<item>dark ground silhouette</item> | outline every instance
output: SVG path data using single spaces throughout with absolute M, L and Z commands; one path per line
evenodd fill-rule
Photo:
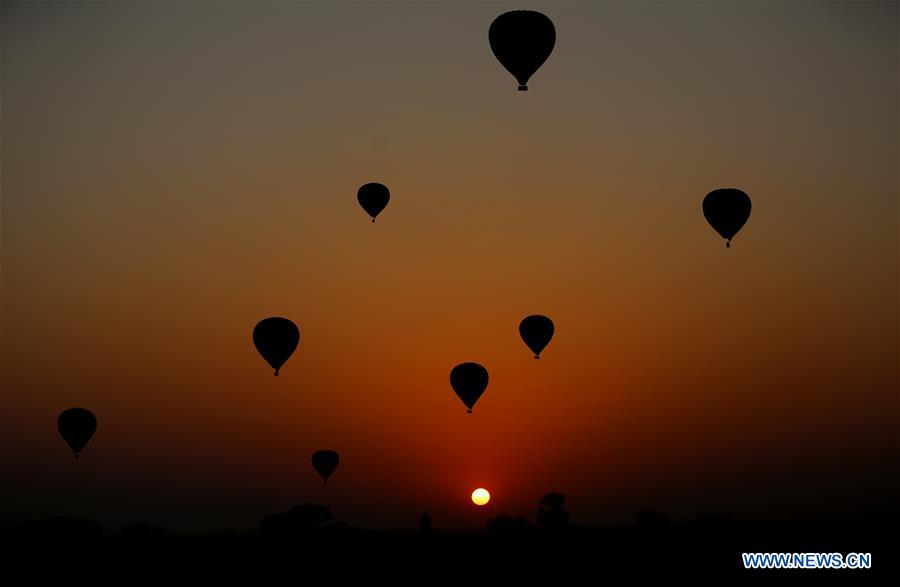
M 427 513 L 406 532 L 375 531 L 352 527 L 335 520 L 328 506 L 308 503 L 262 517 L 257 531 L 241 534 L 230 532 L 214 535 L 171 535 L 147 523 L 136 522 L 115 533 L 105 533 L 94 521 L 56 518 L 3 527 L 4 574 L 9 575 L 18 564 L 37 572 L 60 570 L 73 563 L 114 577 L 137 572 L 146 574 L 199 573 L 207 580 L 214 576 L 231 576 L 236 572 L 251 573 L 255 582 L 282 577 L 310 578 L 312 572 L 405 578 L 426 584 L 447 576 L 533 581 L 539 579 L 566 583 L 617 584 L 620 578 L 711 578 L 731 582 L 735 580 L 808 577 L 877 582 L 894 581 L 898 565 L 898 517 L 881 517 L 754 522 L 737 521 L 723 514 L 707 514 L 687 523 L 672 523 L 666 513 L 650 509 L 636 514 L 632 525 L 588 528 L 570 522 L 563 494 L 549 493 L 542 497 L 534 524 L 524 516 L 499 515 L 489 520 L 485 530 L 445 531 Z M 871 570 L 745 570 L 741 562 L 741 552 L 872 552 Z

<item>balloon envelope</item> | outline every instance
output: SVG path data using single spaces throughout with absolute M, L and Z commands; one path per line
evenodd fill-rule
M 451 370 L 450 377 L 450 383 L 456 394 L 463 402 L 468 409 L 468 413 L 471 413 L 473 407 L 485 390 L 488 384 L 489 376 L 487 371 L 482 365 L 471 362 L 467 362 L 458 365 Z
M 312 465 L 316 472 L 322 477 L 326 484 L 330 475 L 334 473 L 339 463 L 339 457 L 338 453 L 332 450 L 318 450 L 312 454 Z
M 744 225 L 749 218 L 751 210 L 751 201 L 748 195 L 739 189 L 729 188 L 712 190 L 704 199 L 702 205 L 703 213 L 707 221 L 726 241 L 726 246 L 731 247 L 731 240 Z
M 78 458 L 79 453 L 91 438 L 95 432 L 97 427 L 97 420 L 93 413 L 86 409 L 82 408 L 71 408 L 62 412 L 58 418 L 58 430 L 65 441 L 75 453 L 75 457 Z
M 390 199 L 390 191 L 385 185 L 378 183 L 367 183 L 359 188 L 357 196 L 360 205 L 372 219 L 373 224 L 378 215 L 387 205 Z
M 529 78 L 537 71 L 550 55 L 554 47 L 556 38 L 555 28 L 552 21 L 540 12 L 519 10 L 503 13 L 492 22 L 489 31 L 489 40 L 493 53 L 500 62 L 519 82 L 518 91 L 526 91 Z
M 275 371 L 275 376 L 279 375 L 279 370 L 295 351 L 299 343 L 300 335 L 298 327 L 290 320 L 282 317 L 271 317 L 258 322 L 253 331 L 253 343 L 260 354 Z
M 532 315 L 525 318 L 520 322 L 519 331 L 521 337 L 525 343 L 534 354 L 534 359 L 539 359 L 542 351 L 550 341 L 554 333 L 554 324 L 548 317 L 540 315 Z

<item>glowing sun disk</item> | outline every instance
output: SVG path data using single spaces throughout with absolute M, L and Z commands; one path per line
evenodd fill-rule
M 474 504 L 478 506 L 483 506 L 487 504 L 490 500 L 490 493 L 486 489 L 482 488 L 478 488 L 473 491 L 471 495 L 471 499 Z

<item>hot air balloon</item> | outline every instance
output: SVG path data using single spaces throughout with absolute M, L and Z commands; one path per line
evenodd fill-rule
M 279 370 L 295 351 L 299 343 L 300 333 L 298 328 L 291 320 L 281 317 L 270 317 L 259 322 L 255 327 L 252 335 L 254 344 L 259 353 L 275 371 L 274 375 L 279 376 Z
M 707 221 L 726 241 L 726 247 L 730 247 L 732 239 L 748 220 L 751 212 L 751 201 L 748 195 L 739 189 L 729 188 L 712 190 L 704 199 L 702 205 L 703 213 Z
M 359 188 L 357 195 L 358 201 L 361 206 L 372 219 L 373 224 L 376 218 L 384 209 L 387 205 L 390 199 L 390 191 L 385 185 L 378 183 L 367 183 Z
M 553 22 L 541 12 L 520 10 L 503 13 L 492 22 L 489 31 L 489 40 L 493 53 L 503 66 L 518 80 L 518 91 L 526 91 L 529 78 L 537 71 L 550 55 L 555 45 L 556 34 Z
M 63 438 L 73 451 L 77 460 L 80 452 L 91 438 L 95 432 L 97 427 L 97 420 L 93 413 L 86 409 L 82 408 L 71 408 L 62 412 L 58 418 L 58 430 Z
M 519 329 L 520 336 L 528 347 L 534 354 L 534 359 L 539 359 L 542 351 L 550 341 L 554 333 L 554 324 L 548 317 L 540 315 L 532 315 L 525 318 L 520 322 Z
M 333 474 L 339 463 L 339 457 L 338 453 L 332 450 L 318 450 L 312 454 L 312 465 L 316 472 L 322 477 L 324 482 L 327 483 L 329 476 Z
M 472 362 L 468 362 L 457 365 L 451 370 L 450 377 L 450 383 L 456 394 L 463 402 L 468 409 L 468 413 L 472 413 L 473 407 L 485 390 L 488 384 L 489 376 L 487 371 L 482 365 Z

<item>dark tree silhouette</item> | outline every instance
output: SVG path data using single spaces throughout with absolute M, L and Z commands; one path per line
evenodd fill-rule
M 696 529 L 703 531 L 721 531 L 730 530 L 736 524 L 730 514 L 712 513 L 704 513 L 697 517 L 693 524 Z
M 260 522 L 260 534 L 264 536 L 288 536 L 304 534 L 320 528 L 327 522 L 331 521 L 333 517 L 328 506 L 316 504 L 307 503 L 293 507 L 289 512 L 266 515 Z
M 565 495 L 560 493 L 552 492 L 548 492 L 540 501 L 540 506 L 537 513 L 537 522 L 539 526 L 549 529 L 557 529 L 566 527 L 569 522 L 569 513 L 564 509 Z
M 521 531 L 527 528 L 528 524 L 525 518 L 521 515 L 514 517 L 507 515 L 500 515 L 496 517 L 489 519 L 487 523 L 487 529 L 492 532 L 501 533 L 508 533 Z
M 658 530 L 666 528 L 670 525 L 670 521 L 668 515 L 664 512 L 657 510 L 644 510 L 634 515 L 635 524 L 639 529 L 650 530 Z
M 135 522 L 122 528 L 120 532 L 120 537 L 127 539 L 142 539 L 159 538 L 164 535 L 163 529 L 157 526 L 152 526 L 148 523 L 144 522 Z
M 50 518 L 26 522 L 16 526 L 16 533 L 20 538 L 48 540 L 79 541 L 87 541 L 99 538 L 104 534 L 101 526 L 92 520 L 67 518 L 60 516 Z
M 421 515 L 419 526 L 419 530 L 423 535 L 427 535 L 431 534 L 432 530 L 432 521 L 430 515 L 426 512 Z

